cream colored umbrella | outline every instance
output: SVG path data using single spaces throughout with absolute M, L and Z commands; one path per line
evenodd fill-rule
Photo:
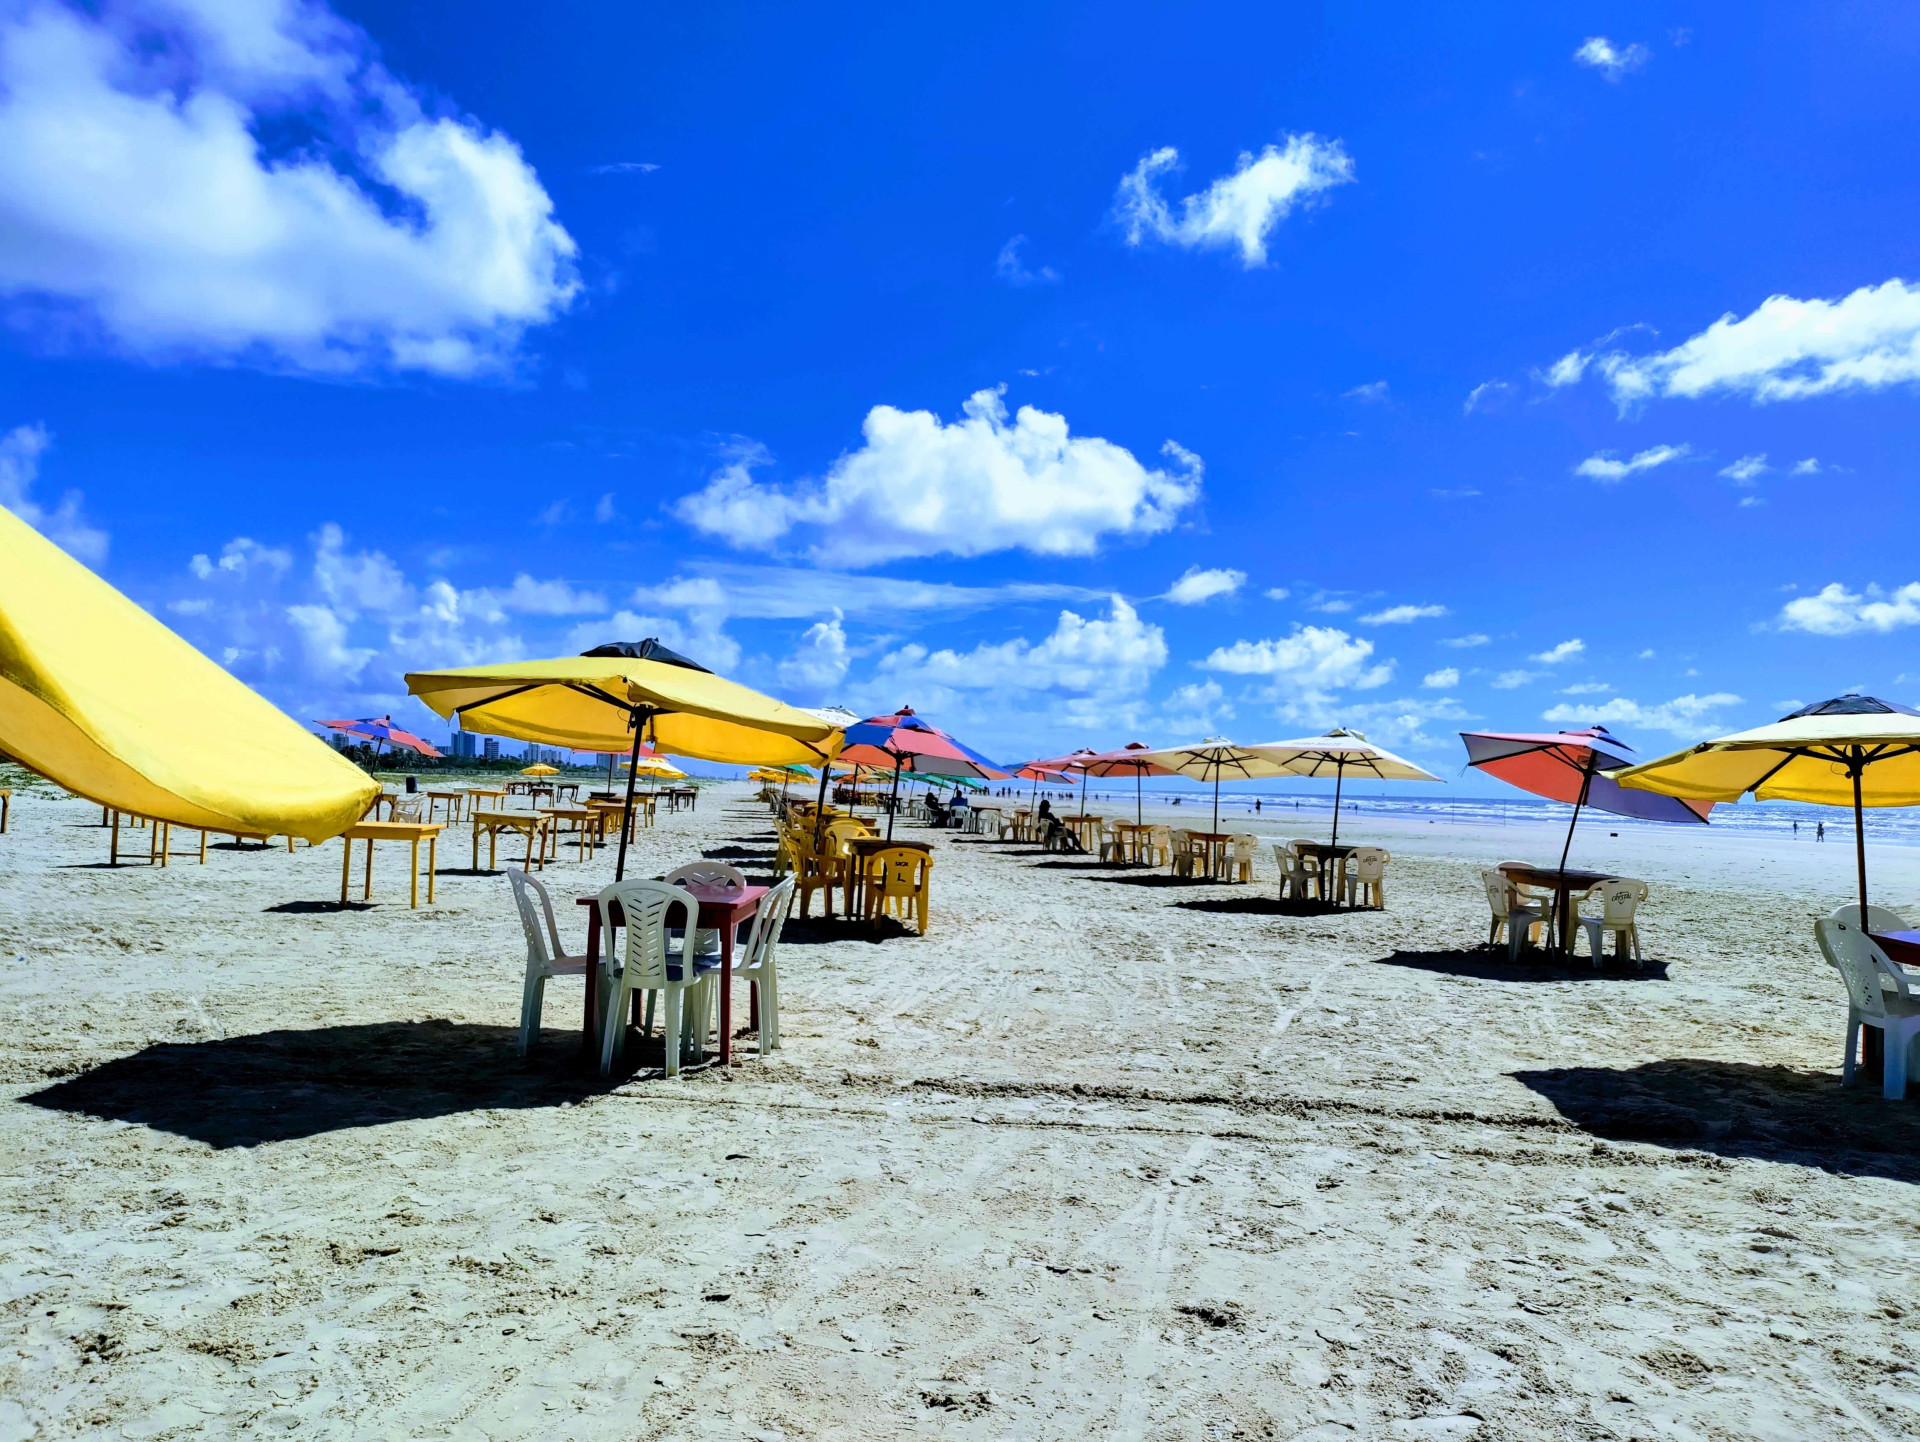
M 1220 736 L 1187 745 L 1143 750 L 1131 754 L 1137 762 L 1163 767 L 1170 772 L 1213 783 L 1213 829 L 1217 834 L 1218 822 L 1219 786 L 1222 779 L 1261 779 L 1293 774 L 1284 762 L 1255 748 L 1240 746 Z
M 1621 786 L 1699 801 L 1732 802 L 1749 792 L 1758 800 L 1782 799 L 1854 809 L 1859 900 L 1864 917 L 1867 898 L 1863 808 L 1920 805 L 1920 710 L 1852 693 L 1800 709 L 1771 724 L 1707 742 L 1613 774 Z
M 1350 771 L 1358 777 L 1381 780 L 1439 782 L 1443 779 L 1368 740 L 1362 733 L 1343 728 L 1336 728 L 1320 736 L 1265 743 L 1247 748 L 1282 764 L 1289 775 L 1320 778 L 1333 774 L 1336 780 L 1335 803 L 1330 844 L 1337 845 L 1341 792 L 1346 774 Z

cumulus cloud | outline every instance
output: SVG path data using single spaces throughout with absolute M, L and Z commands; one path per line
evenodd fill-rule
M 1645 46 L 1636 42 L 1619 47 L 1603 36 L 1594 36 L 1586 39 L 1572 56 L 1576 63 L 1598 70 L 1610 82 L 1617 82 L 1626 74 L 1643 66 L 1650 54 Z
M 1765 452 L 1753 455 L 1743 456 L 1719 470 L 1719 475 L 1743 485 L 1750 484 L 1770 469 Z
M 31 492 L 38 475 L 40 458 L 52 444 L 49 432 L 41 425 L 20 425 L 0 438 L 0 507 L 4 507 L 83 563 L 96 568 L 105 562 L 111 541 L 107 532 L 92 525 L 84 514 L 84 496 L 77 490 L 67 490 L 51 510 L 34 499 Z
M 334 374 L 374 367 L 465 377 L 509 368 L 521 332 L 564 309 L 576 293 L 573 239 L 553 220 L 551 201 L 513 141 L 470 120 L 438 113 L 379 63 L 365 34 L 315 0 L 268 0 L 239 6 L 191 0 L 110 0 L 86 6 L 45 1 L 8 6 L 0 28 L 0 293 L 13 299 L 16 320 L 89 336 L 112 349 L 149 358 L 199 357 Z
M 1796 598 L 1784 605 L 1777 620 L 1780 628 L 1830 636 L 1850 635 L 1866 631 L 1885 633 L 1920 623 L 1920 581 L 1886 591 L 1876 585 L 1868 585 L 1863 592 L 1852 592 L 1840 583 L 1831 583 L 1814 595 Z
M 1471 633 L 1462 636 L 1443 639 L 1440 644 L 1450 647 L 1463 649 L 1476 648 L 1488 644 L 1491 638 L 1484 633 Z
M 792 653 L 780 662 L 777 672 L 781 685 L 805 699 L 817 700 L 839 686 L 848 673 L 850 652 L 841 614 L 836 611 L 834 615 L 809 627 Z
M 1232 569 L 1203 569 L 1195 567 L 1188 569 L 1172 586 L 1163 598 L 1176 604 L 1188 606 L 1201 604 L 1216 597 L 1235 594 L 1247 580 L 1246 573 Z
M 1662 444 L 1639 452 L 1626 461 L 1619 460 L 1610 452 L 1603 452 L 1581 462 L 1574 467 L 1574 473 L 1609 484 L 1616 483 L 1637 472 L 1651 469 L 1686 457 L 1691 453 L 1688 445 L 1675 446 Z
M 1167 733 L 1175 735 L 1215 735 L 1224 724 L 1233 720 L 1236 713 L 1219 682 L 1208 680 L 1200 683 L 1182 685 L 1171 692 L 1161 706 L 1161 724 Z
M 1556 389 L 1576 384 L 1581 380 L 1592 357 L 1577 349 L 1566 354 L 1543 371 L 1535 372 L 1536 378 L 1550 388 Z
M 1817 474 L 1823 469 L 1817 458 L 1810 457 L 1794 463 L 1790 473 L 1794 475 L 1802 475 Z
M 1449 689 L 1458 685 L 1461 673 L 1457 668 L 1447 667 L 1427 673 L 1422 680 L 1422 686 L 1427 689 Z
M 1602 358 L 1601 367 L 1616 401 L 1624 412 L 1651 398 L 1694 399 L 1713 394 L 1743 395 L 1757 403 L 1799 399 L 1849 390 L 1879 390 L 1920 380 L 1920 287 L 1895 278 L 1876 286 L 1862 287 L 1837 300 L 1802 300 L 1783 295 L 1770 296 L 1744 318 L 1727 313 L 1703 331 L 1670 350 L 1640 357 L 1617 352 Z
M 1442 617 L 1449 614 L 1447 606 L 1435 604 L 1418 605 L 1412 604 L 1400 604 L 1360 618 L 1362 624 L 1376 625 L 1383 624 L 1403 624 L 1423 619 Z
M 1722 728 L 1717 715 L 1729 707 L 1742 704 L 1742 697 L 1722 692 L 1705 695 L 1686 694 L 1662 704 L 1644 705 L 1629 699 L 1616 697 L 1598 706 L 1556 705 L 1543 713 L 1543 720 L 1559 723 L 1626 725 L 1669 732 L 1685 740 Z
M 1216 649 L 1198 666 L 1215 672 L 1265 678 L 1278 693 L 1300 696 L 1322 696 L 1343 689 L 1373 689 L 1391 680 L 1392 662 L 1372 663 L 1373 643 L 1332 627 L 1297 626 L 1292 634 L 1278 639 L 1242 640 Z
M 1058 692 L 1084 696 L 1138 694 L 1168 659 L 1163 629 L 1142 620 L 1124 598 L 1112 596 L 1106 618 L 1088 618 L 1069 610 L 1060 612 L 1053 632 L 1036 644 L 1023 638 L 982 644 L 964 652 L 948 648 L 933 650 L 914 642 L 886 654 L 879 662 L 875 685 L 903 695 L 927 687 L 949 692 Z
M 1268 588 L 1263 594 L 1268 599 L 1275 601 L 1285 601 L 1291 596 L 1289 588 L 1279 587 Z
M 204 553 L 192 555 L 188 569 L 198 579 L 207 580 L 219 575 L 245 577 L 263 570 L 276 578 L 285 573 L 293 563 L 291 551 L 267 547 L 247 537 L 238 537 L 226 544 L 216 562 Z
M 1150 152 L 1120 181 L 1114 211 L 1129 245 L 1138 246 L 1151 240 L 1190 249 L 1213 248 L 1237 249 L 1245 267 L 1265 265 L 1267 237 L 1292 209 L 1331 188 L 1354 180 L 1353 163 L 1338 140 L 1326 140 L 1312 134 L 1286 136 L 1284 146 L 1267 145 L 1258 156 L 1243 151 L 1233 174 L 1216 179 L 1207 189 L 1171 206 L 1158 190 L 1161 177 L 1180 168 L 1179 151 L 1169 146 Z
M 1056 283 L 1061 278 L 1053 268 L 1043 265 L 1036 270 L 1029 269 L 1020 257 L 1020 249 L 1028 240 L 1023 233 L 1010 238 L 1000 249 L 996 262 L 996 275 L 1003 281 L 1017 288 Z
M 1023 405 L 1010 423 L 1000 389 L 977 391 L 965 404 L 963 418 L 948 425 L 931 412 L 875 406 L 865 419 L 863 446 L 840 458 L 821 481 L 785 488 L 762 484 L 751 473 L 770 458 L 758 449 L 741 451 L 701 490 L 678 501 L 674 513 L 695 528 L 739 546 L 769 548 L 799 527 L 818 528 L 808 554 L 824 564 L 860 567 L 908 557 L 948 554 L 971 557 L 1016 548 L 1043 555 L 1090 555 L 1109 535 L 1150 535 L 1166 531 L 1201 493 L 1201 459 L 1170 440 L 1161 448 L 1167 467 L 1147 468 L 1126 449 L 1099 437 L 1071 436 L 1064 417 Z
M 1581 654 L 1585 651 L 1584 641 L 1578 637 L 1561 642 L 1544 652 L 1531 655 L 1528 659 L 1543 664 L 1554 665 Z
M 1538 678 L 1539 674 L 1521 669 L 1515 669 L 1502 672 L 1489 683 L 1495 689 L 1516 689 Z

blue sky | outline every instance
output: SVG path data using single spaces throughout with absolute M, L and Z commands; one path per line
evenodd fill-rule
M 955 17 L 912 7 L 607 7 L 529 17 L 524 6 L 0 2 L 0 497 L 296 716 L 423 712 L 404 698 L 403 669 L 550 654 L 650 633 L 787 700 L 874 712 L 909 704 L 1004 758 L 1217 733 L 1258 741 L 1346 724 L 1453 775 L 1460 729 L 1603 720 L 1648 755 L 1854 687 L 1913 701 L 1920 567 L 1909 553 L 1920 353 L 1920 190 L 1913 163 L 1920 15 L 1912 7 L 1759 5 L 1027 7 Z

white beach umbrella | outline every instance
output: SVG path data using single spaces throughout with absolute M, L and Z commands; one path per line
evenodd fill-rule
M 1443 779 L 1366 739 L 1360 732 L 1337 727 L 1325 735 L 1266 743 L 1247 748 L 1284 767 L 1284 774 L 1307 777 L 1335 777 L 1336 789 L 1331 844 L 1337 845 L 1341 789 L 1348 771 L 1367 779 L 1439 782 Z
M 1258 748 L 1240 746 L 1221 736 L 1186 745 L 1142 750 L 1131 754 L 1136 761 L 1162 767 L 1168 771 L 1203 781 L 1212 781 L 1214 787 L 1213 830 L 1218 831 L 1219 786 L 1222 779 L 1261 779 L 1293 774 L 1282 761 L 1262 753 Z

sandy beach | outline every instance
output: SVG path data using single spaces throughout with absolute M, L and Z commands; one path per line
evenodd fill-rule
M 1572 860 L 1648 880 L 1642 972 L 1506 960 L 1487 952 L 1482 866 L 1559 855 L 1558 826 L 1415 823 L 1363 810 L 1342 834 L 1392 849 L 1384 912 L 1277 903 L 1270 853 L 1252 885 L 1194 883 L 913 827 L 935 850 L 932 933 L 877 942 L 847 923 L 792 923 L 781 951 L 785 1047 L 668 1082 L 648 1069 L 606 1087 L 578 1067 L 579 983 L 555 981 L 536 1055 L 512 1054 L 525 949 L 502 875 L 471 872 L 465 827 L 441 846 L 437 904 L 407 909 L 403 851 L 382 849 L 371 908 L 337 908 L 341 847 L 212 847 L 209 863 L 110 868 L 95 806 L 20 793 L 0 857 L 0 1440 L 274 1434 L 382 1438 L 1865 1439 L 1920 1435 L 1920 1129 L 1915 1105 L 1838 1087 L 1844 992 L 1813 946 L 1811 921 L 1852 895 L 1851 846 L 1585 823 Z M 723 785 L 641 835 L 629 867 L 645 876 L 706 854 L 768 871 L 772 823 L 744 785 Z M 1875 900 L 1920 915 L 1920 850 L 1874 848 Z M 574 945 L 586 930 L 574 899 L 611 879 L 611 854 L 546 869 Z M 1282 812 L 1251 823 L 1264 837 L 1319 834 Z

